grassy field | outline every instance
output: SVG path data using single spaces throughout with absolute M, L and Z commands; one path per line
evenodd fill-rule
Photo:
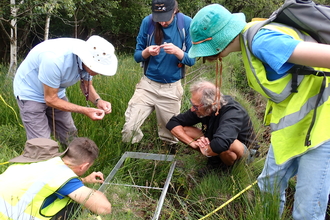
M 242 65 L 239 58 L 234 54 L 223 61 L 223 79 L 221 91 L 225 94 L 231 95 L 247 109 L 252 119 L 260 141 L 262 154 L 251 164 L 237 163 L 230 172 L 212 172 L 202 177 L 199 176 L 197 171 L 206 165 L 206 158 L 191 150 L 182 143 L 175 156 L 176 166 L 161 210 L 159 219 L 238 219 L 246 220 L 267 219 L 280 219 L 277 213 L 279 203 L 275 196 L 261 195 L 255 180 L 262 169 L 268 146 L 269 136 L 267 129 L 261 124 L 264 100 L 250 90 L 247 85 Z M 93 80 L 94 86 L 103 99 L 111 102 L 113 111 L 101 121 L 93 121 L 81 114 L 72 114 L 80 136 L 88 137 L 96 142 L 100 149 L 100 155 L 90 171 L 102 171 L 107 177 L 123 154 L 127 151 L 160 154 L 169 154 L 168 149 L 163 146 L 157 135 L 157 128 L 155 114 L 153 114 L 147 119 L 142 128 L 145 136 L 140 144 L 125 144 L 121 142 L 121 132 L 124 122 L 124 114 L 129 100 L 133 94 L 136 84 L 142 76 L 142 69 L 133 59 L 133 55 L 120 55 L 118 70 L 115 76 L 109 77 L 98 75 Z M 123 164 L 111 182 L 106 188 L 105 192 L 113 207 L 113 214 L 106 216 L 100 216 L 104 219 L 152 219 L 161 193 L 158 189 L 163 186 L 170 168 L 170 162 L 128 158 Z M 0 135 L 0 174 L 11 164 L 5 162 L 22 153 L 26 139 L 16 102 L 12 90 L 12 78 L 6 76 L 7 67 L 0 66 L 0 77 L 1 81 L 0 94 Z M 185 91 L 182 106 L 182 111 L 189 109 L 189 85 L 201 76 L 214 81 L 215 73 L 214 63 L 207 63 L 203 65 L 200 59 L 195 66 L 187 69 L 187 77 L 182 81 Z M 71 102 L 85 106 L 87 104 L 77 84 L 67 89 L 67 95 Z M 75 219 L 92 219 L 95 217 L 85 212 Z M 290 219 L 290 201 L 287 210 L 281 219 Z M 147 186 L 143 188 L 125 186 L 121 184 Z M 99 185 L 91 186 L 98 189 Z

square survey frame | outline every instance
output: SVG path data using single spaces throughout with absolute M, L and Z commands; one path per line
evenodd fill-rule
M 154 220 L 158 220 L 163 204 L 168 188 L 170 182 L 176 165 L 176 161 L 174 159 L 175 155 L 157 154 L 146 153 L 136 152 L 125 152 L 105 180 L 101 186 L 100 185 L 99 191 L 103 192 L 105 189 L 107 185 L 111 184 L 110 182 L 115 175 L 116 173 L 122 165 L 126 158 L 144 159 L 162 161 L 167 161 L 172 162 L 164 185 L 163 188 L 156 187 L 140 186 L 135 185 L 119 184 L 117 185 L 122 185 L 127 186 L 143 188 L 148 188 L 161 190 L 162 192 L 158 201 L 157 207 L 154 214 L 153 219 Z

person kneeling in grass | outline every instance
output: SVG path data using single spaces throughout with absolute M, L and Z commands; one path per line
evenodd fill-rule
M 201 152 L 204 155 L 208 157 L 208 162 L 209 168 L 215 168 L 221 161 L 225 166 L 231 166 L 239 159 L 246 155 L 249 159 L 257 153 L 258 146 L 256 142 L 256 138 L 251 120 L 248 114 L 244 108 L 230 96 L 220 94 L 220 98 L 216 99 L 219 92 L 215 85 L 208 81 L 201 79 L 190 86 L 191 98 L 191 103 L 192 107 L 187 111 L 171 118 L 166 126 L 171 132 L 175 136 L 182 142 L 187 144 L 190 147 Z M 202 123 L 202 129 L 193 126 Z
M 111 214 L 111 204 L 103 193 L 85 186 L 84 183 L 101 183 L 104 181 L 102 172 L 94 172 L 84 178 L 79 178 L 91 167 L 98 156 L 99 150 L 96 144 L 91 139 L 80 137 L 74 139 L 63 153 L 59 153 L 58 143 L 50 139 L 42 138 L 31 139 L 26 142 L 23 154 L 10 160 L 15 163 L 7 168 L 5 172 L 0 175 L 0 219 L 53 219 L 69 219 L 74 216 L 81 205 L 96 214 Z

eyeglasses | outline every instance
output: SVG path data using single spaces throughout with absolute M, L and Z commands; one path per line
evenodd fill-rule
M 199 107 L 202 107 L 203 105 L 204 104 L 194 105 L 190 99 L 189 100 L 190 102 L 195 111 L 198 111 Z

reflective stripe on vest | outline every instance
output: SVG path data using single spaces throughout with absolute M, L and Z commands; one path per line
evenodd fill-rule
M 313 75 L 298 75 L 299 82 L 298 93 L 291 93 L 291 84 L 292 74 L 287 74 L 281 78 L 273 81 L 268 81 L 266 75 L 266 71 L 261 61 L 252 54 L 247 46 L 246 35 L 246 31 L 254 22 L 250 22 L 243 32 L 240 39 L 243 60 L 248 80 L 250 87 L 267 98 L 268 98 L 265 114 L 264 121 L 266 125 L 270 125 L 272 129 L 271 142 L 273 147 L 276 163 L 281 164 L 310 150 L 319 146 L 330 139 L 330 133 L 326 127 L 330 122 L 330 117 L 328 116 L 330 109 L 330 90 L 329 77 L 325 78 Z M 282 32 L 291 36 L 295 39 L 311 41 L 309 37 L 285 25 L 272 23 L 264 28 L 266 28 Z M 317 103 L 317 99 L 321 88 L 322 83 L 325 83 L 325 88 L 321 95 L 321 100 Z M 315 117 L 315 122 L 309 134 L 309 128 L 312 123 L 314 115 Z M 306 136 L 309 137 L 310 144 L 306 146 L 305 142 Z M 330 69 L 322 68 L 314 68 L 315 70 L 328 71 Z M 317 110 L 315 115 L 314 114 L 315 110 Z
M 277 79 L 284 82 L 279 83 L 275 80 L 276 81 L 268 81 L 266 75 L 266 71 L 261 61 L 252 54 L 248 48 L 248 43 L 246 40 L 247 29 L 251 26 L 257 22 L 249 22 L 243 31 L 243 39 L 242 37 L 244 47 L 242 52 L 247 56 L 247 59 L 243 59 L 244 64 L 249 66 L 250 71 L 247 71 L 249 85 L 258 92 L 265 97 L 277 103 L 278 103 L 286 99 L 291 93 L 292 74 L 287 74 L 280 79 Z M 262 28 L 264 28 L 279 31 L 285 34 L 291 35 L 294 39 L 313 42 L 317 42 L 309 36 L 304 34 L 285 25 L 276 23 L 272 23 Z M 304 78 L 304 75 L 298 75 L 298 86 Z M 274 89 L 274 85 L 276 86 Z
M 69 200 L 67 197 L 58 202 L 56 206 L 52 206 L 52 210 L 48 210 L 48 213 L 41 214 L 41 208 L 45 199 L 59 188 L 70 179 L 77 177 L 62 161 L 60 157 L 54 158 L 44 162 L 36 163 L 32 166 L 44 166 L 46 169 L 50 167 L 57 169 L 51 169 L 51 172 L 45 172 L 32 181 L 32 183 L 23 194 L 5 195 L 6 191 L 2 192 L 3 195 L 0 195 L 0 216 L 7 216 L 8 219 L 18 220 L 25 220 L 36 219 L 40 220 L 49 219 L 66 205 Z M 8 168 L 3 174 L 3 180 L 11 182 L 12 180 L 9 179 L 11 175 L 19 175 L 22 171 L 26 173 L 33 172 L 34 169 L 29 168 L 29 164 L 15 164 Z M 52 213 L 50 216 L 43 216 L 43 215 Z M 47 194 L 40 192 L 47 191 Z M 10 188 L 7 193 L 11 193 Z
M 319 95 L 316 95 L 312 97 L 300 108 L 302 109 L 298 112 L 295 112 L 289 115 L 282 117 L 278 123 L 270 123 L 270 124 L 272 131 L 283 129 L 286 127 L 291 126 L 302 120 L 306 115 L 314 109 L 314 104 L 316 103 L 317 97 Z M 330 95 L 330 89 L 329 84 L 327 88 L 325 88 L 325 89 L 321 99 L 317 106 L 320 106 L 322 105 L 329 99 Z

